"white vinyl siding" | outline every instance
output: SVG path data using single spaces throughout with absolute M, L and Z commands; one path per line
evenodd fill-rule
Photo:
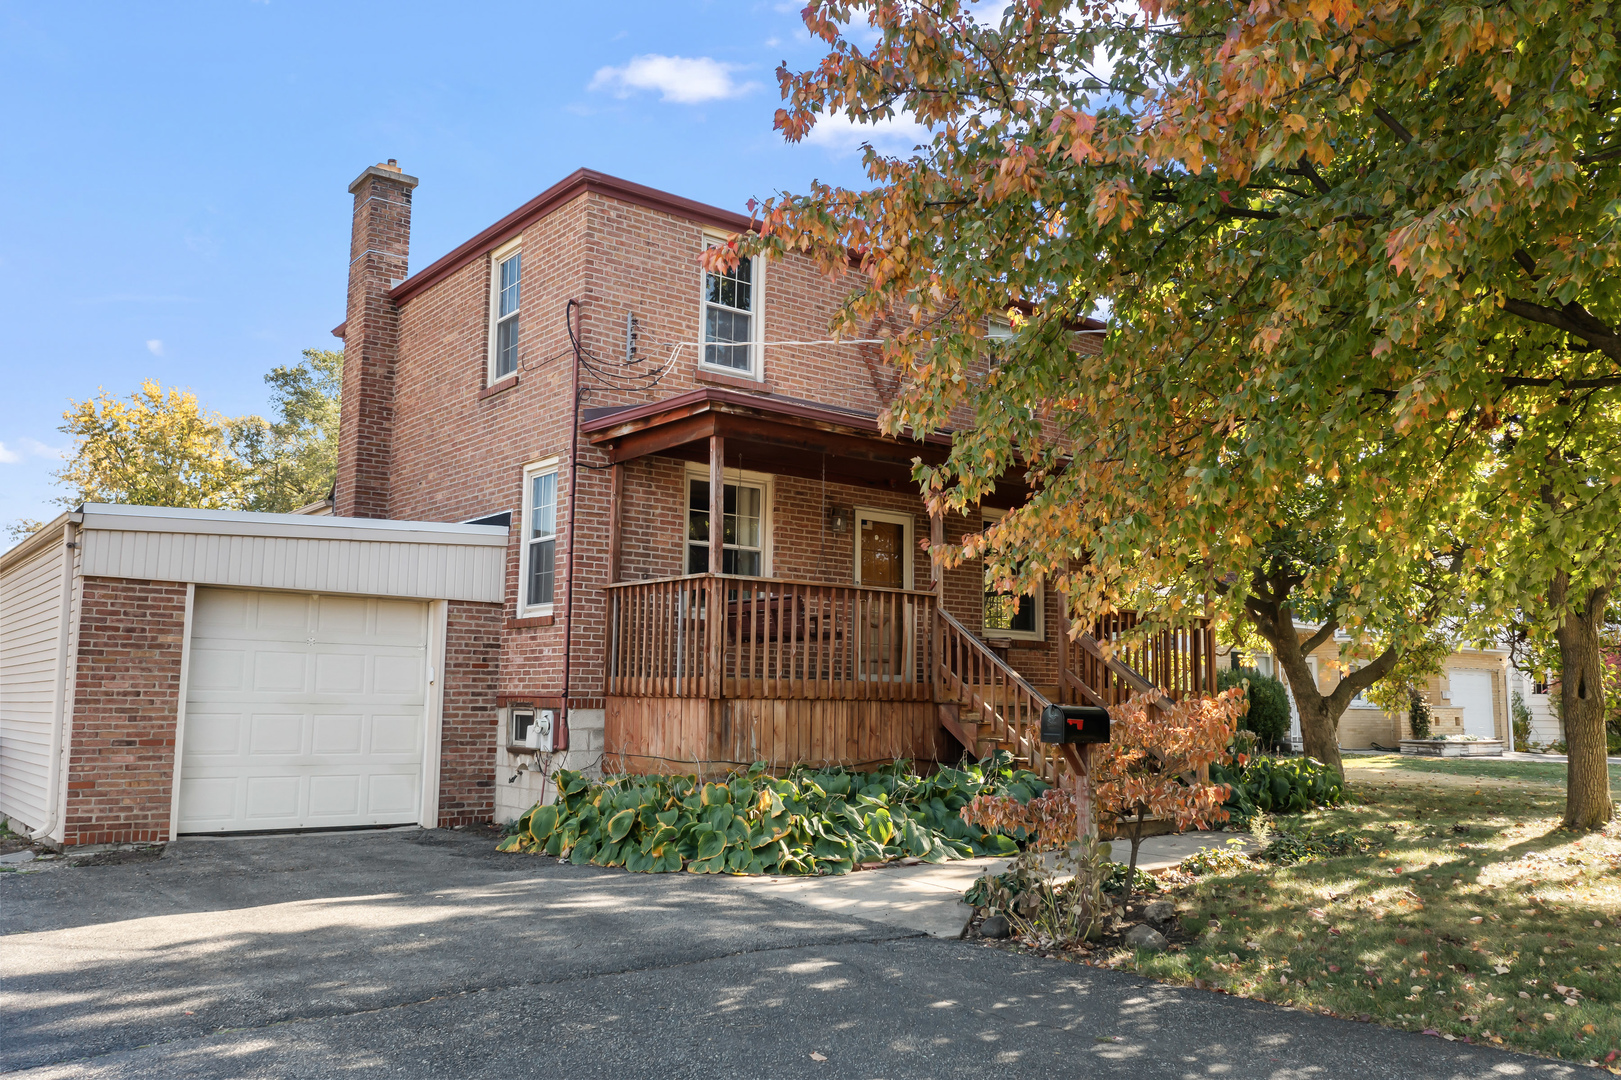
M 504 585 L 505 545 L 443 544 L 115 530 L 89 527 L 80 535 L 84 546 L 84 575 L 93 576 L 390 596 L 501 602 Z
M 47 787 L 50 768 L 50 750 L 61 676 L 59 668 L 59 637 L 61 629 L 63 559 L 69 556 L 68 548 L 58 541 L 0 577 L 0 813 L 19 827 L 40 828 L 49 816 Z

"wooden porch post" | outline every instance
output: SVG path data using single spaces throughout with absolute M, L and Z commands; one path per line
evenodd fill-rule
M 710 487 L 709 530 L 709 573 L 716 574 L 723 573 L 724 531 L 724 440 L 720 433 L 710 435 L 709 483 Z
M 1058 702 L 1070 702 L 1072 692 L 1067 683 L 1068 660 L 1070 643 L 1070 632 L 1068 597 L 1064 592 L 1055 589 L 1058 601 L 1058 631 L 1057 656 Z
M 931 549 L 938 548 L 944 545 L 944 531 L 943 516 L 939 513 L 930 513 L 930 541 Z M 938 601 L 943 600 L 943 591 L 944 587 L 943 570 L 933 557 L 931 552 L 930 566 L 931 576 L 931 586 Z
M 610 584 L 619 582 L 621 573 L 623 480 L 624 468 L 623 463 L 614 463 L 610 471 L 611 485 L 609 531 L 608 576 Z

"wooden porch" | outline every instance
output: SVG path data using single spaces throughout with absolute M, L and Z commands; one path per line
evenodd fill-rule
M 962 754 L 1007 749 L 1051 783 L 1085 770 L 1077 754 L 1039 742 L 1039 715 L 1050 701 L 943 608 L 936 593 L 708 573 L 609 585 L 605 768 L 631 772 L 686 771 L 713 773 L 762 761 L 778 771 L 799 763 L 871 766 L 906 757 L 922 763 L 954 763 Z M 1137 691 L 1159 684 L 1173 698 L 1214 688 L 1213 635 L 1206 624 L 1166 633 L 1119 651 L 1159 677 L 1153 682 L 1119 657 L 1106 656 L 1098 634 L 1116 639 L 1136 623 L 1124 615 L 1077 636 L 1063 650 L 1061 701 L 1116 705 Z
M 1039 742 L 1039 714 L 1052 700 L 1112 705 L 1156 684 L 1174 696 L 1214 689 L 1214 640 L 1203 622 L 1112 650 L 1136 625 L 1135 615 L 1118 615 L 1074 636 L 1064 619 L 1043 644 L 1056 650 L 1057 680 L 1045 695 L 946 609 L 943 576 L 930 564 L 928 589 L 878 587 L 911 582 L 899 575 L 858 585 L 725 573 L 725 470 L 745 457 L 753 470 L 895 492 L 910 489 L 913 459 L 939 462 L 950 452 L 949 432 L 904 442 L 880 434 L 875 417 L 776 396 L 704 389 L 645 405 L 588 412 L 582 430 L 612 461 L 607 618 L 605 770 L 715 773 L 761 761 L 780 771 L 799 763 L 871 766 L 907 757 L 925 765 L 1004 748 L 1052 783 L 1085 777 L 1085 760 L 1073 747 L 1055 748 Z M 707 465 L 708 516 L 690 543 L 707 547 L 707 572 L 621 582 L 625 463 L 653 455 Z M 1011 479 L 986 504 L 1019 505 L 1029 493 Z M 945 543 L 943 520 L 929 518 L 930 546 Z M 873 568 L 853 567 L 852 578 Z

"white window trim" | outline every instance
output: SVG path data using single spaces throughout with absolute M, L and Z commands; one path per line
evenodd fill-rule
M 775 475 L 735 469 L 724 469 L 723 483 L 751 485 L 762 488 L 761 541 L 761 577 L 773 577 L 773 516 Z M 681 488 L 682 510 L 680 525 L 681 557 L 681 573 L 686 574 L 686 562 L 689 543 L 687 539 L 687 519 L 691 480 L 696 479 L 707 482 L 710 478 L 709 467 L 704 464 L 688 462 Z
M 900 524 L 903 528 L 902 550 L 904 559 L 903 566 L 903 588 L 910 590 L 914 588 L 914 519 L 909 515 L 857 506 L 853 509 L 854 543 L 853 578 L 856 585 L 863 585 L 861 578 L 862 555 L 861 548 L 861 524 L 863 519 L 895 524 Z
M 752 298 L 750 348 L 750 371 L 744 372 L 727 366 L 710 364 L 705 361 L 707 351 L 704 340 L 706 301 L 706 273 L 700 265 L 698 279 L 698 366 L 700 370 L 761 382 L 765 381 L 763 348 L 765 316 L 765 259 L 755 255 L 751 260 Z M 703 235 L 703 248 L 725 245 L 729 238 L 728 234 L 706 230 Z
M 999 640 L 1045 641 L 1045 588 L 1043 583 L 1033 594 L 1035 602 L 1035 631 L 993 630 L 981 626 L 982 635 L 988 638 L 993 637 Z M 1006 511 L 993 508 L 981 508 L 980 515 L 982 523 L 989 521 L 999 521 L 1005 516 Z M 983 621 L 983 606 L 981 617 Z
M 523 249 L 521 235 L 496 249 L 490 254 L 489 273 L 489 290 L 485 386 L 489 387 L 502 380 L 516 376 L 518 372 L 516 366 L 513 372 L 500 376 L 496 375 L 498 337 L 497 324 L 499 314 L 500 264 Z M 520 322 L 520 351 L 522 346 L 522 322 L 521 271 L 520 267 L 520 296 L 518 317 Z
M 529 573 L 530 538 L 528 534 L 532 509 L 533 478 L 549 473 L 558 474 L 560 458 L 555 456 L 527 465 L 523 471 L 520 526 L 518 530 L 520 558 L 516 609 L 520 618 L 547 616 L 554 613 L 557 589 L 554 585 L 554 602 L 532 605 L 527 604 Z M 557 511 L 554 527 L 554 561 L 559 552 L 557 541 L 561 536 L 563 520 L 561 501 L 562 490 L 560 483 L 556 491 Z

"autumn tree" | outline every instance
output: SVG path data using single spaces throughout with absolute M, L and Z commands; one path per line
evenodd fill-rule
M 242 506 L 249 472 L 233 445 L 233 420 L 203 410 L 193 393 L 172 388 L 165 390 L 152 380 L 145 380 L 140 390 L 126 399 L 117 399 L 102 391 L 94 398 L 70 403 L 60 430 L 76 439 L 67 466 L 55 476 L 73 492 L 60 501 L 70 506 L 90 501 L 171 507 L 234 508 Z
M 831 272 L 859 258 L 864 283 L 842 307 L 835 329 L 855 333 L 883 313 L 911 317 L 885 350 L 906 381 L 884 421 L 890 432 L 957 430 L 949 462 L 918 473 L 933 510 L 969 508 L 1009 473 L 1023 473 L 1034 494 L 994 529 L 990 573 L 1029 588 L 1045 576 L 1071 598 L 1079 624 L 1115 606 L 1151 606 L 1169 620 L 1215 601 L 1229 618 L 1243 616 L 1271 552 L 1293 535 L 1321 543 L 1290 596 L 1331 612 L 1348 636 L 1407 647 L 1428 637 L 1424 577 L 1443 565 L 1458 583 L 1453 616 L 1474 619 L 1473 633 L 1513 605 L 1534 608 L 1564 657 L 1571 758 L 1566 823 L 1591 828 L 1612 814 L 1602 743 L 1602 692 L 1596 619 L 1621 566 L 1620 338 L 1613 211 L 1621 186 L 1614 16 L 1602 4 L 1538 1 L 1484 8 L 1449 0 L 1425 7 L 1261 0 L 1236 6 L 1153 0 L 1139 6 L 1023 0 L 985 24 L 954 0 L 897 0 L 864 7 L 822 0 L 805 9 L 806 26 L 828 49 L 815 69 L 778 72 L 786 102 L 775 123 L 793 141 L 830 115 L 869 123 L 908 113 L 931 132 L 928 144 L 901 158 L 866 150 L 867 189 L 815 185 L 762 206 L 760 232 L 708 256 L 807 251 Z M 1291 510 L 1315 489 L 1335 492 L 1331 530 Z M 1015 326 L 987 366 L 986 329 L 994 317 Z
M 308 349 L 299 364 L 275 367 L 264 379 L 272 389 L 272 419 L 251 415 L 233 418 L 206 411 L 191 392 L 161 386 L 149 379 L 128 399 L 115 399 L 104 391 L 87 401 L 70 403 L 61 430 L 76 439 L 67 467 L 55 475 L 73 493 L 60 500 L 68 506 L 90 501 L 147 505 L 288 512 L 325 497 L 335 478 L 340 399 L 342 352 Z
M 1114 818 L 1130 840 L 1128 881 L 1134 881 L 1145 818 L 1150 815 L 1172 821 L 1178 831 L 1206 827 L 1226 819 L 1227 786 L 1199 780 L 1210 764 L 1226 758 L 1228 747 L 1245 710 L 1244 689 L 1236 688 L 1211 697 L 1190 697 L 1170 704 L 1169 710 L 1155 707 L 1160 691 L 1134 695 L 1127 703 L 1111 710 L 1110 742 L 1095 748 L 1089 769 L 1094 801 L 1100 812 Z

